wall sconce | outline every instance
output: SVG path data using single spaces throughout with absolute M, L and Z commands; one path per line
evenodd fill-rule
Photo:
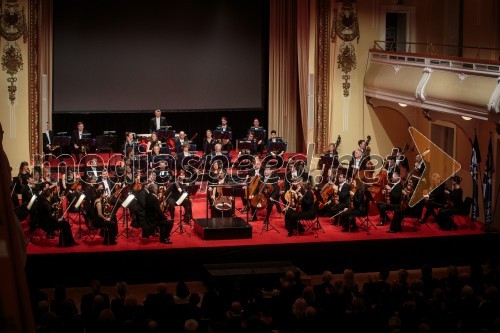
M 403 107 L 407 107 L 407 104 L 402 103 L 398 103 L 399 106 Z
M 467 116 L 461 116 L 463 120 L 469 121 L 473 118 Z

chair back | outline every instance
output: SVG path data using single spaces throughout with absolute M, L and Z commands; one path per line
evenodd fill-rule
M 459 215 L 464 216 L 466 216 L 470 214 L 471 207 L 473 202 L 473 199 L 470 197 L 466 197 L 464 201 L 463 207 L 462 210 Z

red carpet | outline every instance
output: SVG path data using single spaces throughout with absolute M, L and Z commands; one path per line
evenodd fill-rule
M 67 248 L 61 248 L 57 247 L 58 240 L 36 237 L 33 242 L 28 245 L 27 250 L 29 255 L 66 253 L 127 251 L 144 250 L 161 250 L 193 248 L 221 247 L 252 246 L 280 244 L 314 243 L 331 242 L 356 242 L 370 240 L 437 237 L 464 236 L 482 234 L 480 223 L 468 223 L 460 225 L 458 231 L 441 231 L 435 223 L 429 222 L 421 227 L 420 231 L 414 231 L 410 224 L 405 224 L 403 233 L 387 234 L 388 224 L 381 227 L 377 226 L 376 230 L 372 228 L 367 232 L 362 230 L 357 232 L 343 233 L 340 227 L 330 225 L 329 218 L 320 218 L 319 220 L 325 232 L 319 230 L 317 239 L 312 231 L 304 234 L 288 238 L 284 223 L 284 218 L 274 210 L 271 216 L 271 223 L 277 230 L 262 231 L 265 209 L 258 213 L 258 221 L 252 223 L 252 239 L 220 240 L 204 241 L 194 233 L 192 224 L 189 228 L 186 224 L 185 230 L 191 237 L 186 234 L 174 234 L 171 239 L 174 244 L 168 245 L 160 244 L 157 238 L 144 239 L 140 237 L 141 229 L 131 229 L 128 240 L 123 233 L 117 240 L 118 244 L 113 246 L 103 246 L 102 238 L 97 235 L 94 240 L 86 239 L 77 239 L 78 246 Z M 193 200 L 193 212 L 194 218 L 205 218 L 205 197 L 199 194 Z M 125 228 L 121 221 L 121 208 L 118 214 L 119 226 L 119 232 L 122 232 Z M 72 226 L 75 236 L 79 233 L 78 224 L 72 221 Z M 371 221 L 376 225 L 379 221 L 378 216 L 371 216 Z M 237 208 L 241 208 L 241 200 L 237 197 L 236 202 Z M 178 226 L 178 210 L 176 210 L 176 219 L 174 229 Z M 84 233 L 88 232 L 82 218 L 82 228 Z M 236 215 L 246 219 L 246 215 L 236 211 Z M 71 214 L 71 217 L 77 220 L 77 214 Z

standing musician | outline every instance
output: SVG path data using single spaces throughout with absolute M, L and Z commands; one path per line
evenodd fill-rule
M 392 173 L 395 171 L 399 171 L 399 170 L 396 164 L 396 157 L 392 156 L 388 156 L 386 162 L 388 163 L 386 164 L 387 176 L 390 178 L 388 179 L 392 179 Z
M 400 210 L 402 195 L 403 185 L 400 181 L 400 176 L 399 171 L 395 170 L 392 174 L 391 183 L 386 185 L 382 192 L 386 198 L 386 202 L 378 202 L 377 206 L 380 213 L 380 217 L 381 221 L 378 225 L 383 226 L 388 219 L 387 211 L 396 211 Z
M 329 198 L 330 202 L 325 208 L 329 215 L 334 216 L 339 213 L 348 209 L 350 204 L 350 194 L 351 188 L 350 184 L 346 182 L 346 177 L 343 173 L 339 173 L 338 178 L 338 185 L 333 185 L 333 192 Z M 338 215 L 332 223 L 333 224 L 339 224 L 339 219 Z
M 422 220 L 421 223 L 426 223 L 427 219 L 432 215 L 437 222 L 437 215 L 435 211 L 436 208 L 441 208 L 445 206 L 446 201 L 445 186 L 445 182 L 440 185 L 441 181 L 441 177 L 438 173 L 434 173 L 431 177 L 431 187 L 429 188 L 430 194 L 425 192 L 424 193 L 424 199 L 426 200 L 425 205 L 426 211 Z
M 367 158 L 364 157 L 363 152 L 359 149 L 358 149 L 353 152 L 351 161 L 349 163 L 347 178 L 354 178 L 358 175 L 361 177 L 358 173 L 361 169 L 365 169 L 366 167 Z
M 46 125 L 46 130 L 43 134 L 43 140 L 42 138 L 43 144 L 43 150 L 44 154 L 51 154 L 57 157 L 60 153 L 60 147 L 55 145 L 53 145 L 53 132 L 50 128 L 50 125 L 48 121 Z M 49 156 L 46 156 L 46 161 L 48 157 Z
M 94 207 L 92 222 L 93 226 L 99 228 L 108 230 L 103 234 L 105 235 L 103 243 L 105 245 L 116 245 L 116 238 L 118 231 L 118 229 L 115 212 L 112 211 L 113 206 L 108 202 L 106 202 L 104 188 L 98 188 L 96 192 L 97 199 L 95 199 L 93 207 Z
M 70 224 L 66 221 L 62 215 L 62 205 L 58 204 L 55 208 L 51 203 L 54 192 L 51 188 L 43 192 L 37 199 L 31 208 L 30 214 L 31 218 L 30 222 L 43 230 L 48 234 L 53 234 L 56 230 L 60 230 L 58 247 L 68 247 L 78 245 L 75 241 L 73 237 Z
M 150 132 L 152 133 L 157 131 L 163 128 L 167 127 L 167 122 L 166 118 L 161 116 L 161 111 L 160 109 L 156 109 L 154 112 L 154 116 L 155 115 L 150 121 Z
M 351 179 L 350 202 L 350 210 L 344 214 L 342 214 L 340 219 L 342 227 L 342 232 L 354 231 L 358 230 L 358 226 L 356 224 L 355 217 L 364 216 L 367 207 L 365 207 L 364 183 L 358 178 Z
M 328 149 L 324 154 L 325 157 L 329 157 L 332 158 L 338 155 L 337 149 L 336 148 L 335 143 L 330 143 Z
M 360 139 L 359 141 L 358 139 L 358 150 L 360 150 L 363 157 L 369 156 L 370 151 L 367 145 L 367 143 L 364 139 Z
M 401 168 L 403 168 L 406 172 L 406 174 L 409 170 L 409 165 L 408 160 L 404 154 L 400 147 L 397 148 L 396 156 L 396 160 L 395 162 L 401 173 Z
M 86 153 L 87 147 L 79 145 L 79 140 L 83 139 L 85 135 L 87 132 L 85 131 L 83 122 L 78 122 L 77 125 L 77 129 L 76 129 L 72 132 L 71 143 L 71 144 L 73 148 L 73 153 L 75 156 L 77 161 L 81 160 L 80 159 L 80 154 L 85 155 Z
M 148 190 L 144 191 L 145 195 L 145 217 L 147 222 L 152 228 L 159 227 L 160 233 L 160 243 L 169 244 L 173 244 L 170 240 L 170 233 L 173 227 L 173 214 L 172 216 L 172 220 L 168 220 L 165 216 L 160 207 L 160 202 L 157 197 L 158 189 L 156 184 L 153 183 L 148 186 Z M 144 230 L 143 232 L 143 238 L 144 236 Z
M 176 203 L 183 194 L 187 185 L 184 181 L 185 179 L 185 170 L 181 169 L 175 181 L 168 185 L 164 195 L 167 199 L 169 215 L 171 220 L 175 220 L 175 211 Z M 192 217 L 192 204 L 190 199 L 187 196 L 180 205 L 184 208 L 184 217 L 183 222 L 189 225 Z
M 314 194 L 311 185 L 308 183 L 303 183 L 304 191 L 303 195 L 300 191 L 301 186 L 299 183 L 297 190 L 291 196 L 295 196 L 296 193 L 296 198 L 291 201 L 295 201 L 294 206 L 291 205 L 289 208 L 286 208 L 285 217 L 285 226 L 288 231 L 287 237 L 291 237 L 297 228 L 299 233 L 303 233 L 304 229 L 302 225 L 298 225 L 298 221 L 304 219 L 311 219 L 315 218 L 316 210 L 314 203 Z
M 215 140 L 212 135 L 212 131 L 209 129 L 206 130 L 206 135 L 203 139 L 203 151 L 205 155 L 210 154 L 212 151 L 211 145 L 215 143 Z
M 408 176 L 410 176 L 414 186 L 414 188 L 416 187 L 418 182 L 421 178 L 423 175 L 426 168 L 426 163 L 425 163 L 421 154 L 416 154 L 415 159 L 414 168 L 412 174 Z
M 438 213 L 437 223 L 441 229 L 446 230 L 450 230 L 458 228 L 451 216 L 462 213 L 463 209 L 463 192 L 460 185 L 462 178 L 456 175 L 451 178 L 452 186 L 451 191 L 445 190 L 445 194 L 446 194 L 448 198 L 445 207 L 441 208 Z
M 279 177 L 275 176 L 269 166 L 264 169 L 264 174 L 263 178 L 259 179 L 259 183 L 256 187 L 253 193 L 249 193 L 249 199 L 252 201 L 257 194 L 264 194 L 266 201 L 266 210 L 267 208 L 266 217 L 263 223 L 268 223 L 272 210 L 273 206 L 276 205 L 277 212 L 281 214 L 281 207 L 278 201 L 279 195 L 280 190 L 278 185 Z M 256 221 L 256 209 L 258 208 L 251 204 L 252 221 Z
M 149 186 L 153 183 L 149 182 L 142 187 L 140 176 L 138 173 L 134 181 L 133 191 L 137 199 L 137 201 L 133 207 L 133 224 L 139 226 L 142 230 L 142 238 L 148 239 L 150 235 L 154 235 L 155 231 L 155 226 L 149 224 L 146 218 L 146 198 L 149 194 Z

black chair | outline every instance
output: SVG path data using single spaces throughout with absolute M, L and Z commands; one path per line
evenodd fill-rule
M 409 212 L 403 213 L 402 226 L 403 228 L 405 222 L 409 222 L 414 230 L 415 231 L 419 231 L 421 230 L 420 226 L 422 225 L 421 222 L 423 207 L 425 206 L 425 202 L 423 200 L 418 203 L 414 209 L 410 209 Z M 429 228 L 429 227 L 426 223 L 425 225 Z
M 467 217 L 470 217 L 471 208 L 473 203 L 473 199 L 470 197 L 466 197 L 463 203 L 462 211 L 459 213 L 454 215 L 453 217 L 455 220 L 455 216 L 461 224 L 467 224 Z
M 318 231 L 318 230 L 322 230 L 324 234 L 325 232 L 319 221 L 318 214 L 317 203 L 315 203 L 314 206 L 314 216 L 310 219 L 298 219 L 297 222 L 297 226 L 296 231 L 298 232 L 301 227 L 301 225 L 304 229 L 304 233 L 311 231 L 314 233 L 315 238 L 319 238 Z M 302 222 L 306 225 L 304 226 L 303 224 L 302 226 Z

